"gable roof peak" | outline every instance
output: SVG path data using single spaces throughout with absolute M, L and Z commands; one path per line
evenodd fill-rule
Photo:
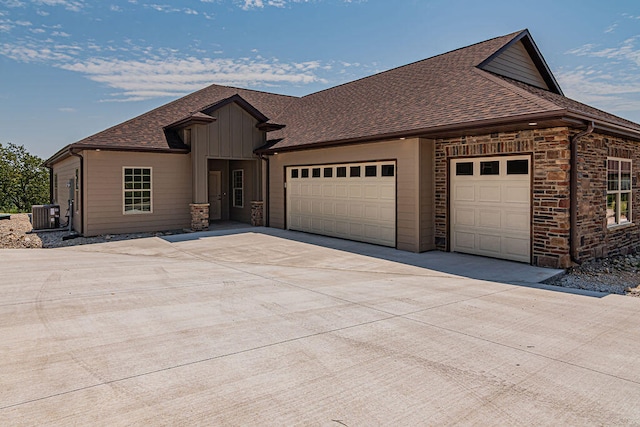
M 543 89 L 548 90 L 559 95 L 563 95 L 562 91 L 540 51 L 534 41 L 528 29 L 513 33 L 514 37 L 477 65 L 478 68 L 501 76 L 510 78 Z

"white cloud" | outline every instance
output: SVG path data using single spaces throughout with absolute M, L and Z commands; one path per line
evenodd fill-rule
M 70 62 L 58 66 L 63 69 L 80 73 L 97 82 L 105 84 L 118 91 L 115 100 L 139 100 L 162 96 L 178 96 L 194 91 L 212 83 L 244 87 L 286 84 L 306 84 L 325 81 L 311 71 L 317 67 L 317 62 L 285 64 L 276 60 L 236 59 L 202 59 L 191 57 L 183 58 L 144 60 L 110 60 L 97 58 L 86 61 Z
M 0 55 L 2 55 L 19 62 L 29 63 L 38 62 L 50 62 L 57 63 L 62 61 L 64 62 L 72 60 L 73 56 L 69 53 L 61 52 L 46 46 L 24 45 L 13 45 L 7 43 L 3 44 L 0 44 Z
M 1 4 L 7 7 L 12 8 L 24 7 L 25 5 L 26 4 L 22 1 L 18 0 L 0 0 L 0 4 Z
M 68 107 L 62 107 L 57 109 L 59 110 L 57 111 L 64 112 L 74 112 L 78 111 L 74 108 Z
M 122 8 L 117 5 L 110 5 L 110 11 L 117 12 L 122 12 L 123 10 Z
M 588 56 L 596 58 L 617 59 L 627 60 L 633 62 L 640 67 L 640 48 L 634 46 L 640 37 L 640 36 L 634 36 L 623 41 L 619 46 L 615 47 L 602 48 L 598 49 L 596 45 L 592 44 L 587 44 L 575 49 L 569 51 L 566 53 L 581 56 Z
M 263 8 L 264 6 L 263 1 L 261 0 L 243 0 L 243 5 L 242 3 L 241 7 L 243 10 L 247 10 L 255 8 Z
M 8 32 L 10 31 L 17 26 L 26 27 L 32 26 L 32 23 L 28 21 L 14 21 L 7 19 L 0 19 L 0 32 Z M 0 16 L 4 16 L 5 15 L 0 15 Z
M 623 112 L 640 112 L 640 48 L 636 46 L 640 36 L 635 36 L 625 40 L 615 47 L 606 47 L 588 44 L 566 52 L 569 54 L 589 58 L 590 64 L 572 69 L 562 69 L 556 75 L 567 96 L 612 112 L 619 114 Z
M 616 22 L 615 24 L 613 24 L 606 29 L 605 29 L 604 33 L 610 33 L 614 32 L 618 25 Z
M 55 31 L 51 33 L 51 36 L 60 37 L 70 37 L 71 35 L 65 32 L 59 31 Z
M 42 6 L 48 6 L 52 7 L 61 6 L 70 11 L 77 12 L 83 9 L 85 5 L 83 1 L 79 0 L 31 0 L 34 4 Z

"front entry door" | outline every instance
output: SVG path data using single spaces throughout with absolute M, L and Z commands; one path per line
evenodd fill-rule
M 220 220 L 222 217 L 222 202 L 221 179 L 221 171 L 209 171 L 209 179 L 208 183 L 209 191 L 209 200 L 210 206 L 209 210 L 210 220 Z

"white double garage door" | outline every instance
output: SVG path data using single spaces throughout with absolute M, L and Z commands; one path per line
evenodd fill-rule
M 308 232 L 359 241 L 394 247 L 396 246 L 396 166 L 394 161 L 334 164 L 286 167 L 287 221 L 288 229 Z
M 287 227 L 289 229 L 396 247 L 396 162 L 376 162 L 286 167 Z M 530 156 L 509 156 L 451 160 L 450 185 L 451 250 L 456 251 L 530 263 L 530 231 L 531 165 Z
M 450 214 L 451 222 L 451 250 L 455 251 L 525 262 L 529 263 L 531 255 L 531 234 L 530 230 L 531 206 L 531 165 L 530 156 L 505 156 L 494 157 L 452 160 L 450 172 L 451 182 Z

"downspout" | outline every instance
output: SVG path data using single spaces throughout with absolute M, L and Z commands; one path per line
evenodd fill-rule
M 578 260 L 578 249 L 579 245 L 577 228 L 578 200 L 577 190 L 578 186 L 578 143 L 581 138 L 590 134 L 594 131 L 594 122 L 590 121 L 586 130 L 582 131 L 575 135 L 570 140 L 571 152 L 570 171 L 571 169 L 570 178 L 570 255 L 572 263 L 581 264 L 581 261 Z
M 80 181 L 79 196 L 82 203 L 80 207 L 81 208 L 79 217 L 80 219 L 80 235 L 83 235 L 84 229 L 84 223 L 83 219 L 85 211 L 84 188 L 84 157 L 78 153 L 74 153 L 71 147 L 69 150 L 70 155 L 80 158 L 80 166 L 79 177 Z M 75 214 L 72 211 L 70 214 L 71 215 Z
M 269 226 L 269 216 L 270 196 L 269 198 L 270 193 L 269 189 L 270 187 L 269 183 L 270 173 L 270 169 L 269 157 L 262 154 L 260 154 L 259 157 L 263 162 L 264 160 L 266 164 L 265 168 L 266 168 L 265 174 L 266 178 L 263 211 L 263 216 L 264 226 L 267 227 Z

